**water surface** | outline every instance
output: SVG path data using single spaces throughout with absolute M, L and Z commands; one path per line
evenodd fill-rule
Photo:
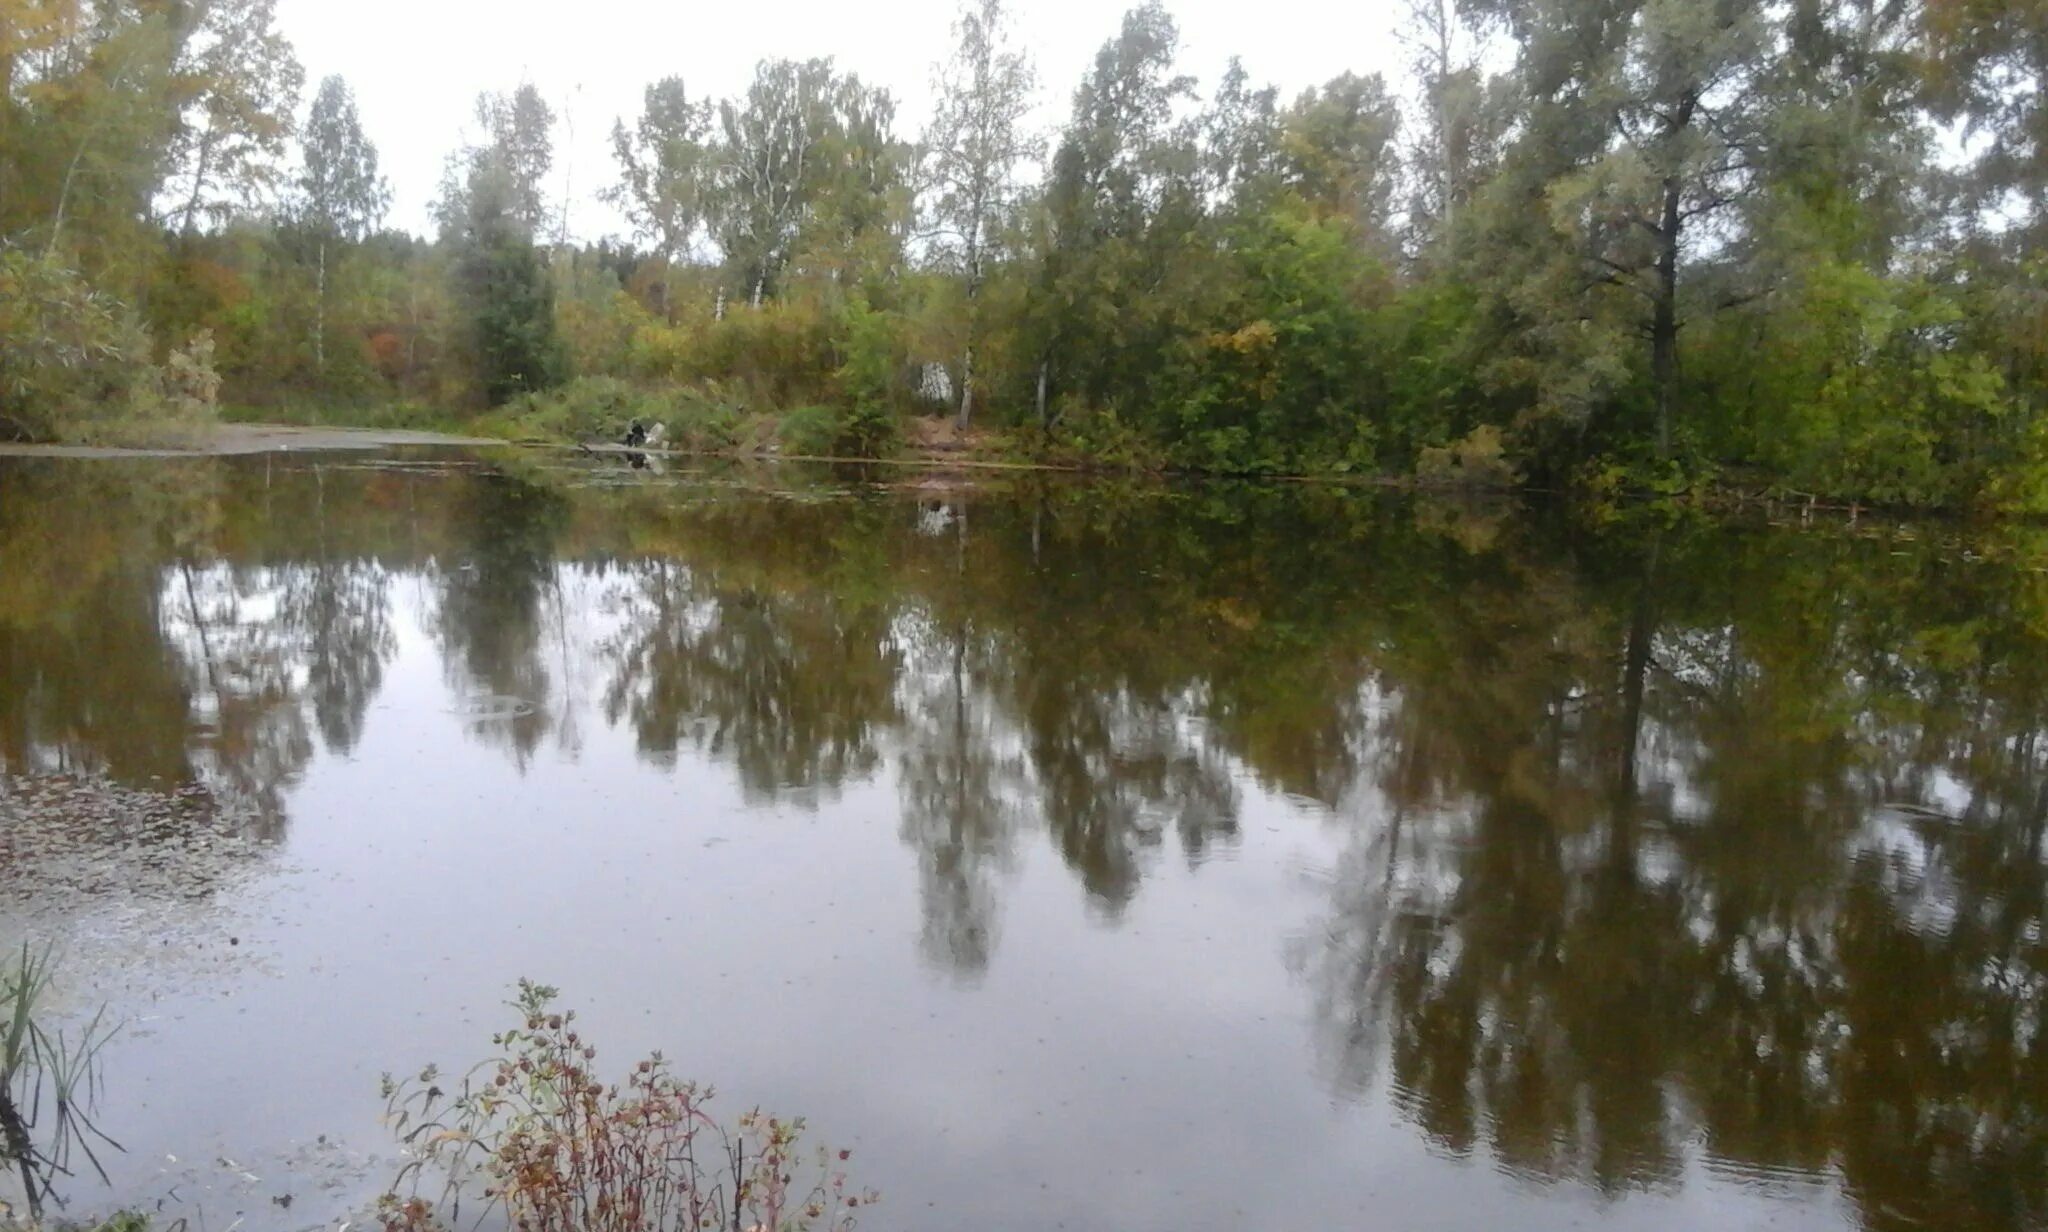
M 380 1071 L 480 1060 L 516 977 L 559 984 L 615 1064 L 660 1046 L 728 1104 L 803 1113 L 887 1198 L 868 1226 L 908 1229 L 2022 1229 L 2048 1226 L 2048 941 L 2048 577 L 2026 531 L 1979 541 L 1954 528 L 1624 525 L 1596 531 L 1527 509 L 1448 506 L 1320 489 L 937 482 L 772 470 L 651 473 L 584 459 L 424 451 L 166 461 L 0 460 L 0 939 L 57 938 L 69 955 L 66 1006 L 108 1004 L 130 1024 L 109 1054 L 100 1122 L 129 1148 L 79 1204 L 136 1203 L 210 1227 L 334 1227 L 393 1170 L 376 1091 Z

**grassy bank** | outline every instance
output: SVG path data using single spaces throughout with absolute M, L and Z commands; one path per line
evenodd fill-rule
M 922 416 L 890 411 L 864 413 L 858 408 L 817 403 L 768 408 L 722 394 L 714 387 L 635 383 L 604 377 L 578 379 L 553 390 L 519 396 L 503 406 L 470 419 L 436 419 L 423 413 L 402 423 L 365 422 L 363 426 L 413 426 L 478 435 L 523 444 L 570 445 L 620 444 L 634 422 L 649 430 L 660 424 L 660 451 L 707 456 L 821 458 L 1025 465 L 1061 464 L 1065 460 L 1031 448 L 1010 434 L 988 429 L 960 432 L 948 416 Z

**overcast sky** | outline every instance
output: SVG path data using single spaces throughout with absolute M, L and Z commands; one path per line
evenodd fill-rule
M 593 198 L 615 175 L 606 136 L 616 118 L 637 116 L 642 88 L 665 75 L 681 75 L 694 96 L 737 94 L 761 58 L 826 56 L 898 96 L 900 135 L 914 138 L 928 113 L 932 65 L 947 56 L 956 0 L 747 0 L 707 3 L 612 0 L 278 0 L 279 21 L 308 71 L 307 101 L 321 77 L 338 72 L 350 82 L 395 194 L 390 223 L 424 232 L 445 154 L 461 139 L 478 93 L 533 82 L 557 111 L 555 193 L 572 182 L 570 228 L 575 237 L 590 240 L 622 229 L 616 215 Z M 1254 80 L 1277 82 L 1288 94 L 1346 71 L 1386 71 L 1392 79 L 1403 57 L 1391 34 L 1398 0 L 1168 0 L 1183 34 L 1181 65 L 1208 94 L 1231 54 L 1241 56 Z M 1103 41 L 1114 35 L 1126 4 L 1086 0 L 1014 0 L 1017 29 L 1040 70 L 1040 113 L 1047 124 L 1064 119 L 1072 91 Z

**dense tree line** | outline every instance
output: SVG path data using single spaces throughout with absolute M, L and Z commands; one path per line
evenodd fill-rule
M 301 121 L 302 75 L 266 0 L 0 0 L 0 389 L 13 435 L 74 434 L 118 404 L 153 414 L 208 402 L 214 368 L 230 403 L 368 416 L 402 404 L 465 415 L 508 403 L 519 422 L 557 432 L 593 431 L 638 414 L 697 446 L 743 445 L 765 416 L 803 447 L 878 450 L 916 410 L 1009 430 L 1019 445 L 1101 461 L 1250 473 L 1412 471 L 1612 486 L 1715 478 L 1848 500 L 2037 509 L 2048 503 L 2048 289 L 2041 240 L 2048 231 L 2048 5 L 2034 0 L 1408 0 L 1403 80 L 1348 74 L 1287 99 L 1235 63 L 1208 88 L 1180 71 L 1175 20 L 1155 1 L 1126 13 L 1049 134 L 1030 130 L 1039 81 L 1000 0 L 968 0 L 929 117 L 914 134 L 888 93 L 828 60 L 763 62 L 741 95 L 715 100 L 667 78 L 613 132 L 618 174 L 607 194 L 633 228 L 630 240 L 572 244 L 550 175 L 555 115 L 532 85 L 480 99 L 471 140 L 450 157 L 431 240 L 383 229 L 386 194 L 346 83 L 323 81 Z

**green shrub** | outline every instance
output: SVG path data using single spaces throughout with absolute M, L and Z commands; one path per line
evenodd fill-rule
M 795 408 L 782 417 L 779 433 L 784 448 L 787 452 L 802 456 L 823 457 L 833 455 L 843 427 L 843 418 L 839 412 L 826 406 L 812 405 Z
M 1516 468 L 1508 459 L 1500 429 L 1491 425 L 1483 425 L 1448 446 L 1423 448 L 1417 464 L 1416 477 L 1420 482 L 1436 486 L 1456 486 L 1502 488 L 1514 486 L 1521 480 Z
M 220 381 L 214 368 L 212 337 L 204 332 L 171 353 L 161 367 L 152 361 L 152 343 L 134 314 L 53 256 L 0 250 L 0 436 L 18 440 L 107 440 L 203 423 L 214 416 Z
M 784 452 L 807 457 L 871 458 L 884 456 L 898 439 L 898 425 L 893 414 L 875 411 L 872 407 L 842 408 L 818 405 L 798 407 L 782 416 L 778 433 Z
M 483 423 L 488 429 L 517 438 L 578 441 L 618 439 L 635 418 L 645 423 L 663 418 L 666 405 L 653 393 L 613 377 L 583 377 L 554 389 L 519 395 Z
M 669 430 L 672 447 L 682 451 L 715 453 L 735 449 L 741 442 L 744 415 L 740 408 L 714 390 L 684 390 L 674 397 L 670 414 L 663 421 Z
M 1064 399 L 1056 419 L 1060 435 L 1043 443 L 1038 455 L 1052 464 L 1081 466 L 1085 468 L 1145 472 L 1164 470 L 1169 462 L 1163 449 L 1153 438 L 1112 411 L 1091 411 L 1080 407 L 1074 399 Z
M 828 400 L 835 396 L 834 375 L 839 363 L 836 345 L 841 323 L 838 316 L 810 299 L 769 303 L 757 309 L 743 305 L 729 305 L 724 320 L 703 322 L 687 329 L 652 324 L 637 331 L 633 347 L 635 367 L 649 377 L 689 383 L 710 382 L 740 390 L 742 402 L 763 409 Z

